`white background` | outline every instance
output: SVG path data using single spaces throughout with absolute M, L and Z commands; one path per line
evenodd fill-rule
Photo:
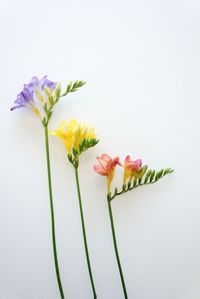
M 61 82 L 64 89 L 69 80 L 83 79 L 87 81 L 87 85 L 77 92 L 68 96 L 57 105 L 49 129 L 54 129 L 61 120 L 74 117 L 95 126 L 101 142 L 81 157 L 80 178 L 91 259 L 98 299 L 122 299 L 123 295 L 114 254 L 107 208 L 105 179 L 92 171 L 96 156 L 105 152 L 113 156 L 118 155 L 123 159 L 127 153 L 136 158 L 140 158 L 152 168 L 173 167 L 176 172 L 154 185 L 138 189 L 114 200 L 113 209 L 120 253 L 130 299 L 200 299 L 200 192 L 199 186 L 200 144 L 199 137 L 200 91 L 199 87 L 200 63 L 200 5 L 198 0 L 142 1 L 87 0 L 83 1 L 24 1 L 0 0 L 0 64 L 1 79 L 0 98 L 1 102 L 0 117 L 1 126 L 0 135 L 1 144 L 0 171 L 0 299 L 57 299 L 59 296 L 54 269 L 51 242 L 50 217 L 43 128 L 37 118 L 26 109 L 9 112 L 10 107 L 23 86 L 34 75 L 42 76 L 46 74 L 53 80 Z M 84 251 L 73 169 L 66 159 L 66 153 L 63 143 L 51 136 L 50 141 L 53 186 L 60 269 L 66 298 L 83 299 L 92 298 Z M 118 168 L 117 177 L 122 176 L 122 170 Z

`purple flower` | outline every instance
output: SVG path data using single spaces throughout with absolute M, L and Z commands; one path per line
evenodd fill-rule
M 33 94 L 34 93 L 29 90 L 30 89 L 24 88 L 22 92 L 20 92 L 17 96 L 17 98 L 14 103 L 16 104 L 11 108 L 11 112 L 12 111 L 18 108 L 24 107 L 28 104 L 30 104 L 34 106 Z
M 43 99 L 45 96 L 43 91 L 47 88 L 52 92 L 56 87 L 58 83 L 57 82 L 53 82 L 47 78 L 47 76 L 42 77 L 44 78 L 39 79 L 35 76 L 34 76 L 29 83 L 24 84 L 24 87 L 22 91 L 17 95 L 17 99 L 15 100 L 14 105 L 11 109 L 11 111 L 23 107 L 30 107 L 32 111 L 41 117 L 41 114 L 38 109 L 36 104 L 35 99 L 37 100 L 38 99 L 43 102 L 44 101 Z

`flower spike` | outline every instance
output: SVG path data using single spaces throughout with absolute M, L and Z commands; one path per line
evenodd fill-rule
M 72 83 L 68 84 L 67 88 L 67 92 L 61 95 L 61 84 L 50 80 L 45 76 L 39 80 L 36 76 L 33 76 L 29 83 L 24 84 L 23 90 L 18 94 L 11 111 L 21 108 L 26 107 L 33 111 L 37 115 L 41 121 L 43 125 L 44 129 L 45 140 L 45 144 L 47 163 L 47 171 L 48 179 L 49 195 L 51 216 L 52 241 L 54 258 L 55 268 L 58 286 L 60 294 L 60 298 L 64 299 L 65 298 L 60 275 L 58 259 L 57 254 L 56 235 L 54 215 L 54 207 L 52 187 L 51 178 L 50 155 L 49 146 L 48 125 L 50 120 L 53 113 L 53 109 L 55 105 L 61 97 L 66 95 L 70 92 L 76 91 L 80 87 L 86 83 L 83 81 L 76 81 L 73 85 Z
M 148 167 L 147 165 L 142 166 L 142 159 L 132 160 L 129 155 L 125 157 L 124 163 L 119 162 L 119 156 L 113 159 L 106 154 L 104 154 L 97 158 L 100 165 L 94 165 L 94 171 L 103 176 L 107 176 L 107 185 L 108 189 L 107 194 L 107 201 L 110 220 L 113 242 L 115 253 L 119 271 L 122 286 L 125 299 L 128 299 L 128 294 L 125 281 L 119 254 L 117 242 L 113 215 L 111 202 L 115 197 L 140 186 L 149 184 L 153 184 L 166 175 L 171 173 L 174 171 L 170 168 L 162 169 L 160 171 L 150 170 L 147 171 Z M 115 168 L 117 164 L 124 168 L 123 183 L 122 187 L 120 192 L 116 186 L 114 189 L 114 194 L 110 190 L 110 186 L 113 179 Z
M 34 76 L 28 83 L 24 84 L 23 90 L 17 95 L 17 99 L 15 100 L 14 105 L 11 109 L 11 111 L 19 108 L 26 107 L 30 109 L 41 119 L 43 126 L 47 126 L 52 115 L 54 106 L 58 102 L 60 98 L 66 96 L 69 92 L 73 92 L 79 90 L 77 89 L 81 87 L 86 83 L 83 81 L 75 81 L 74 83 L 70 82 L 67 86 L 66 92 L 61 95 L 61 84 L 57 82 L 54 82 L 50 80 L 45 76 L 40 79 L 38 77 Z
M 68 153 L 68 158 L 69 162 L 73 165 L 75 172 L 75 176 L 77 189 L 77 193 L 79 205 L 80 214 L 84 245 L 89 276 L 94 299 L 97 298 L 95 286 L 93 277 L 92 270 L 89 253 L 89 250 L 87 242 L 87 236 L 85 223 L 84 216 L 82 201 L 81 191 L 79 179 L 79 170 L 78 172 L 79 164 L 79 157 L 81 153 L 94 146 L 98 143 L 96 136 L 95 129 L 83 123 L 81 123 L 74 119 L 72 119 L 68 122 L 64 121 L 52 132 L 49 133 L 59 138 L 63 141 Z

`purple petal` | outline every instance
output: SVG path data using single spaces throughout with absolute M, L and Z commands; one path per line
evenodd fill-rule
M 15 106 L 14 106 L 9 110 L 12 111 L 19 108 L 24 107 L 24 105 L 17 105 Z
M 54 90 L 56 88 L 57 84 L 57 82 L 54 82 L 48 79 L 47 76 L 47 75 L 45 76 L 44 77 L 40 79 L 41 88 L 44 89 L 46 87 L 47 87 L 52 90 Z
M 31 81 L 29 83 L 25 84 L 24 85 L 25 88 L 31 91 L 35 91 L 33 90 L 38 86 L 40 82 L 38 78 L 35 76 L 33 77 L 32 77 Z
M 14 103 L 17 104 L 11 108 L 11 112 L 12 111 L 18 108 L 25 107 L 28 103 L 33 102 L 33 91 L 31 91 L 25 87 L 24 87 L 23 91 L 17 95 L 17 98 Z

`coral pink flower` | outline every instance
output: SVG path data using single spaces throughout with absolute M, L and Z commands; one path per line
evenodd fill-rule
M 112 159 L 109 155 L 105 154 L 103 154 L 99 157 L 97 157 L 97 159 L 100 165 L 96 165 L 94 166 L 94 170 L 98 173 L 103 176 L 107 176 L 107 178 L 108 194 L 110 191 L 110 186 L 114 176 L 114 173 L 116 165 L 119 164 L 119 157 L 116 157 Z
M 132 179 L 136 174 L 140 168 L 142 164 L 142 160 L 140 159 L 139 159 L 132 161 L 129 155 L 125 158 L 124 164 L 123 165 L 120 161 L 119 164 L 120 166 L 124 167 L 124 184 L 125 184 L 127 179 L 129 178 L 130 182 Z

